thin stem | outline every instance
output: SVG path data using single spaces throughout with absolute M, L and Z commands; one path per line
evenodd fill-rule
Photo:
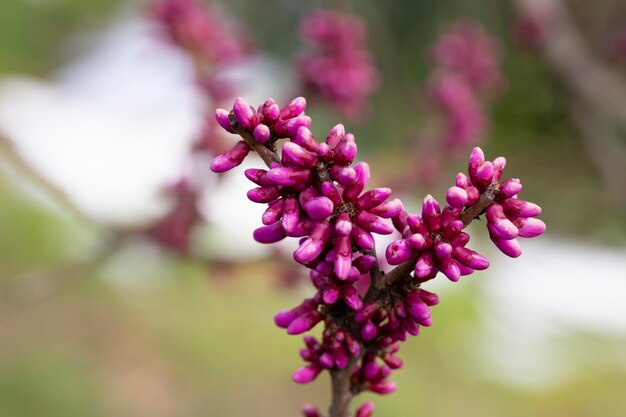
M 351 389 L 351 378 L 359 358 L 351 357 L 347 365 L 344 369 L 340 370 L 337 369 L 330 371 L 331 377 L 331 404 L 329 408 L 329 417 L 348 417 L 349 413 L 349 409 L 353 396 Z
M 280 162 L 280 159 L 278 155 L 263 144 L 256 141 L 251 133 L 247 131 L 241 126 L 237 122 L 232 112 L 231 111 L 230 117 L 231 127 L 238 135 L 242 137 L 248 146 L 259 155 L 267 166 L 270 167 L 271 164 L 275 162 Z
M 89 218 L 72 200 L 65 191 L 47 179 L 27 163 L 17 149 L 12 141 L 0 131 L 0 154 L 6 158 L 10 164 L 39 188 L 74 214 L 78 218 L 86 223 L 90 224 L 94 223 L 93 219 Z

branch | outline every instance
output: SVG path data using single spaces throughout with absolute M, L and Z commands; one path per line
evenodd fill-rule
M 399 265 L 383 276 L 377 286 L 372 285 L 365 298 L 371 300 L 376 299 L 378 294 L 382 291 L 406 279 L 412 271 L 419 256 L 417 253 L 409 260 Z M 464 227 L 466 227 L 494 202 L 498 192 L 497 183 L 493 183 L 486 191 L 482 193 L 479 199 L 473 205 L 469 207 L 461 214 L 460 218 L 463 223 Z
M 66 262 L 44 268 L 40 270 L 28 272 L 10 280 L 15 283 L 3 285 L 0 289 L 0 322 L 10 318 L 24 309 L 48 299 L 60 293 L 72 284 L 94 272 L 115 254 L 120 247 L 123 239 L 118 235 L 112 235 L 90 258 L 82 261 Z
M 566 87 L 574 94 L 569 104 L 572 120 L 581 133 L 586 149 L 608 188 L 612 190 L 620 189 L 626 181 L 626 172 L 623 167 L 626 154 L 626 148 L 619 138 L 619 124 L 626 125 L 626 85 L 619 76 L 595 56 L 575 24 L 563 1 L 559 0 L 515 0 L 519 9 L 526 14 L 539 14 L 545 17 L 546 34 L 543 40 L 542 49 L 544 58 L 562 78 Z M 626 197 L 621 193 L 611 192 L 607 194 L 622 206 L 626 205 Z
M 252 134 L 239 125 L 236 120 L 233 113 L 231 111 L 230 115 L 230 119 L 231 127 L 238 135 L 242 137 L 248 146 L 259 155 L 268 167 L 275 162 L 280 163 L 280 159 L 278 155 L 263 144 L 260 143 L 255 140 Z
M 9 162 L 13 166 L 40 189 L 67 208 L 79 218 L 87 223 L 92 224 L 94 223 L 93 219 L 86 215 L 71 199 L 65 191 L 48 180 L 28 164 L 19 153 L 11 140 L 0 130 L 0 152 Z

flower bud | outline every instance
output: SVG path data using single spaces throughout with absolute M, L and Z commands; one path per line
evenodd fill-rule
M 257 242 L 266 244 L 278 242 L 286 237 L 285 231 L 279 221 L 273 225 L 263 226 L 253 231 L 253 237 Z
M 388 245 L 385 253 L 387 261 L 390 265 L 398 265 L 410 259 L 412 255 L 412 251 L 405 239 L 395 241 Z
M 216 109 L 215 116 L 216 119 L 219 125 L 225 130 L 230 133 L 235 133 L 230 124 L 230 120 L 229 113 L 227 110 L 223 109 Z
M 446 194 L 446 200 L 449 205 L 456 208 L 461 208 L 466 205 L 468 201 L 468 197 L 467 193 L 463 188 L 457 187 L 450 187 Z
M 301 114 L 306 108 L 306 98 L 302 97 L 295 98 L 288 104 L 280 110 L 280 119 L 287 119 L 295 117 Z
M 225 172 L 241 164 L 250 151 L 249 146 L 243 141 L 239 141 L 235 146 L 225 153 L 214 158 L 209 168 L 214 172 L 219 173 Z
M 292 378 L 294 382 L 300 384 L 304 384 L 312 382 L 318 376 L 321 371 L 321 369 L 314 365 L 310 365 L 305 367 L 300 368 L 292 374 Z
M 304 208 L 305 212 L 314 220 L 324 220 L 334 213 L 334 206 L 331 200 L 324 196 L 314 198 L 305 203 Z
M 248 104 L 243 98 L 239 97 L 235 99 L 233 107 L 233 112 L 237 121 L 240 126 L 249 131 L 253 130 L 259 122 L 258 118 L 255 112 Z
M 370 402 L 365 402 L 357 411 L 355 417 L 372 417 L 374 409 L 374 404 Z M 308 417 L 310 416 L 305 416 Z
M 264 124 L 260 124 L 255 127 L 255 128 L 253 132 L 253 136 L 257 142 L 262 143 L 264 143 L 268 141 L 270 137 L 270 132 L 269 127 Z

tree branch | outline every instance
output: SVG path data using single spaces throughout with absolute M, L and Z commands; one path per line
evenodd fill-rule
M 378 294 L 388 288 L 393 286 L 397 283 L 406 279 L 412 271 L 419 255 L 414 255 L 411 259 L 397 266 L 387 274 L 384 274 L 378 286 L 370 286 L 371 293 L 365 297 L 371 299 L 376 299 Z M 486 191 L 482 193 L 478 200 L 473 205 L 469 207 L 461 214 L 460 218 L 463 223 L 464 227 L 466 227 L 494 202 L 498 192 L 497 183 L 493 183 Z

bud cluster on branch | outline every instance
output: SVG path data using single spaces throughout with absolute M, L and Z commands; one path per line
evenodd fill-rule
M 305 346 L 299 353 L 307 365 L 293 372 L 293 380 L 298 383 L 312 382 L 324 369 L 329 371 L 333 381 L 333 396 L 329 417 L 346 417 L 352 396 L 366 390 L 381 394 L 391 393 L 397 388 L 388 378 L 393 370 L 403 367 L 402 360 L 396 356 L 401 342 L 433 323 L 431 308 L 439 303 L 437 295 L 420 287 L 423 283 L 434 278 L 441 272 L 452 281 L 489 266 L 488 260 L 466 246 L 471 236 L 462 230 L 473 220 L 484 213 L 490 238 L 502 252 L 512 257 L 518 257 L 521 253 L 516 237 L 535 237 L 545 231 L 545 224 L 534 217 L 541 213 L 539 206 L 516 198 L 522 187 L 518 179 L 501 180 L 506 161 L 502 156 L 488 162 L 479 148 L 475 148 L 469 158 L 468 175 L 458 173 L 455 184 L 446 193 L 447 204 L 443 207 L 430 195 L 424 199 L 421 215 L 407 214 L 400 199 L 392 199 L 389 187 L 366 190 L 370 177 L 370 166 L 365 162 L 354 163 L 357 153 L 356 139 L 340 124 L 332 128 L 323 142 L 317 141 L 310 130 L 311 118 L 305 114 L 306 100 L 300 96 L 282 108 L 270 98 L 255 109 L 239 97 L 231 110 L 216 110 L 217 121 L 227 131 L 241 138 L 230 150 L 214 159 L 210 168 L 215 172 L 227 171 L 241 164 L 251 150 L 259 154 L 268 167 L 246 170 L 245 174 L 256 186 L 247 193 L 250 200 L 267 206 L 261 220 L 263 225 L 253 232 L 254 239 L 262 243 L 273 243 L 288 237 L 298 238 L 300 243 L 293 255 L 294 260 L 309 269 L 315 294 L 296 307 L 277 313 L 275 323 L 292 335 L 304 334 L 320 323 L 325 324 L 321 340 L 305 335 Z M 399 265 L 387 273 L 379 269 L 374 234 L 388 235 L 398 232 L 398 238 L 389 245 L 384 253 L 390 265 Z M 359 417 L 370 416 L 374 407 L 368 402 L 356 412 Z M 315 407 L 307 405 L 304 409 L 305 416 L 322 416 Z M 370 280 L 370 286 L 357 285 Z M 287 140 L 279 147 L 277 142 L 282 139 Z

